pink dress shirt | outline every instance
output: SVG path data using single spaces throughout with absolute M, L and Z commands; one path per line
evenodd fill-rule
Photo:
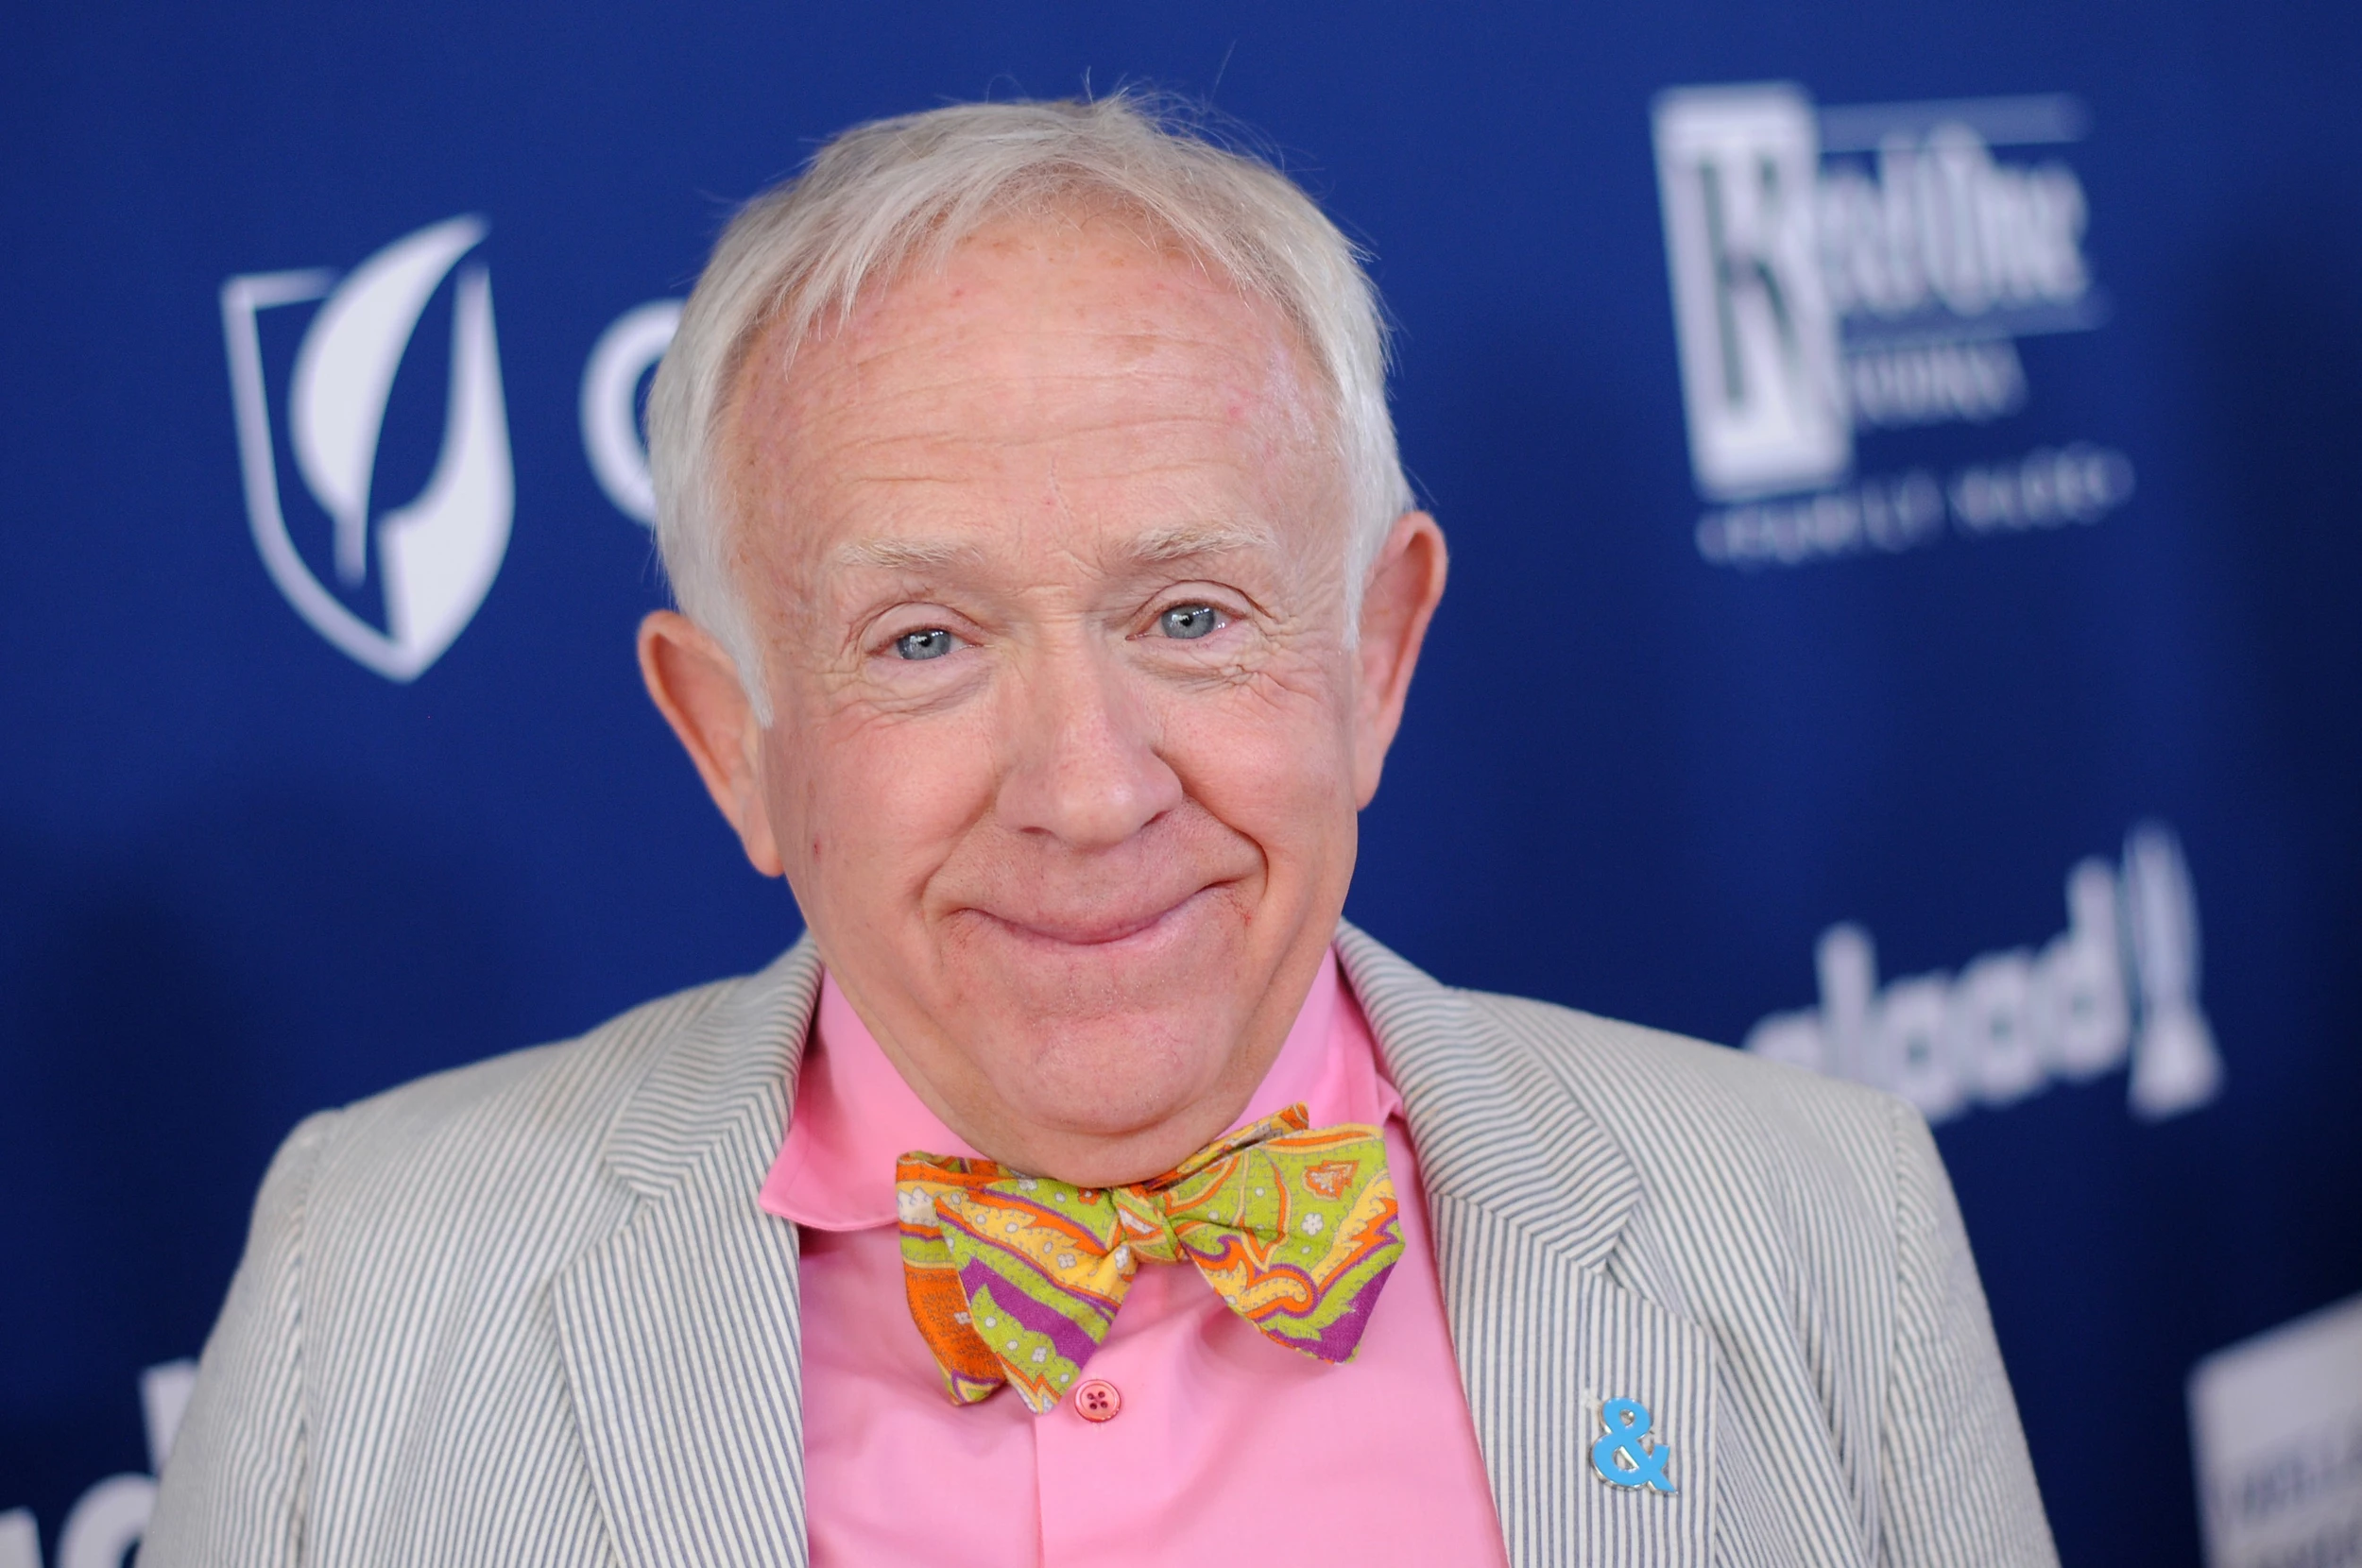
M 1405 1253 L 1386 1283 L 1354 1361 L 1334 1367 L 1272 1342 L 1223 1304 L 1193 1268 L 1146 1264 L 1086 1375 L 1115 1385 L 1121 1409 L 1105 1422 L 1086 1421 L 1070 1398 L 1038 1418 L 1006 1389 L 973 1406 L 954 1406 L 905 1305 L 893 1187 L 895 1160 L 907 1150 L 974 1155 L 910 1090 L 830 978 L 799 1074 L 793 1124 L 760 1195 L 762 1208 L 799 1225 L 807 1516 L 813 1564 L 1165 1568 L 1226 1562 L 1501 1566 L 1505 1552 L 1448 1338 L 1412 1149 L 1364 1017 L 1340 978 L 1332 952 L 1241 1126 L 1301 1100 L 1314 1124 L 1381 1123 L 1401 1206 Z

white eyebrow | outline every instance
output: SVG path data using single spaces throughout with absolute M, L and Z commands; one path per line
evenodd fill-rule
M 1277 544 L 1275 535 L 1265 527 L 1222 522 L 1172 524 L 1150 530 L 1132 546 L 1129 554 L 1143 563 L 1161 564 L 1206 555 L 1273 549 Z
M 891 571 L 920 571 L 979 560 L 981 554 L 972 544 L 942 539 L 883 537 L 853 540 L 839 546 L 831 553 L 834 564 L 844 567 L 867 567 Z
M 1222 522 L 1196 522 L 1165 525 L 1150 529 L 1130 545 L 1125 554 L 1139 563 L 1158 565 L 1222 554 L 1274 549 L 1277 540 L 1267 528 Z M 913 571 L 980 562 L 984 554 L 972 543 L 939 538 L 881 537 L 852 540 L 839 546 L 831 553 L 832 562 L 841 567 Z

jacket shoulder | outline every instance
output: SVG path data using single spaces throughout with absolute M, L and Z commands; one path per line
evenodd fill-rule
M 617 1218 L 632 1197 L 602 1160 L 613 1130 L 650 1078 L 700 1027 L 727 1013 L 762 977 L 740 977 L 692 988 L 639 1005 L 572 1039 L 527 1048 L 421 1078 L 308 1119 L 292 1139 L 310 1143 L 309 1180 L 300 1206 L 308 1270 L 316 1279 L 373 1274 L 394 1257 L 426 1268 L 431 1258 L 479 1255 L 509 1247 L 519 1263 L 534 1255 L 552 1265 L 565 1246 Z
M 1859 1116 L 1882 1122 L 1898 1100 L 1886 1092 L 1704 1040 L 1525 997 L 1463 990 L 1459 994 L 1490 1020 L 1545 1055 L 1633 1077 L 1635 1091 L 1692 1091 L 1704 1087 L 1770 1108 L 1802 1106 L 1819 1115 Z
M 743 977 L 702 984 L 638 1005 L 573 1038 L 523 1048 L 402 1083 L 328 1114 L 328 1130 L 338 1160 L 348 1162 L 397 1154 L 409 1164 L 430 1148 L 455 1152 L 489 1141 L 496 1131 L 502 1141 L 527 1140 L 546 1154 L 565 1145 L 597 1137 L 673 1040 L 747 982 Z
M 1891 1094 L 1711 1043 L 1536 999 L 1480 992 L 1462 992 L 1475 1012 L 1569 1092 L 1642 1168 L 1654 1171 L 1668 1187 L 1703 1182 L 1856 1200 L 1873 1224 L 1891 1217 L 1898 1150 L 1919 1119 L 1916 1112 Z

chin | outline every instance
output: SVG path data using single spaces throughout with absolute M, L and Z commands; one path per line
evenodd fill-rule
M 1190 1002 L 1163 1008 L 1124 1006 L 1087 1013 L 1030 1011 L 995 1028 L 1002 1048 L 994 1056 L 1018 1069 L 1001 1090 L 1011 1104 L 1024 1108 L 1038 1124 L 1095 1136 L 1122 1136 L 1167 1121 L 1216 1090 L 1236 1051 L 1244 1019 L 1202 993 Z

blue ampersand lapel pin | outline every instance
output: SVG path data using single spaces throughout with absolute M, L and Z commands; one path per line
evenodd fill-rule
M 1651 1432 L 1652 1415 L 1646 1407 L 1630 1399 L 1611 1398 L 1601 1406 L 1601 1421 L 1607 1431 L 1592 1445 L 1591 1456 L 1595 1470 L 1603 1480 L 1625 1489 L 1644 1488 L 1669 1494 L 1677 1490 L 1665 1474 L 1672 1448 L 1662 1440 L 1645 1447 L 1642 1440 Z

